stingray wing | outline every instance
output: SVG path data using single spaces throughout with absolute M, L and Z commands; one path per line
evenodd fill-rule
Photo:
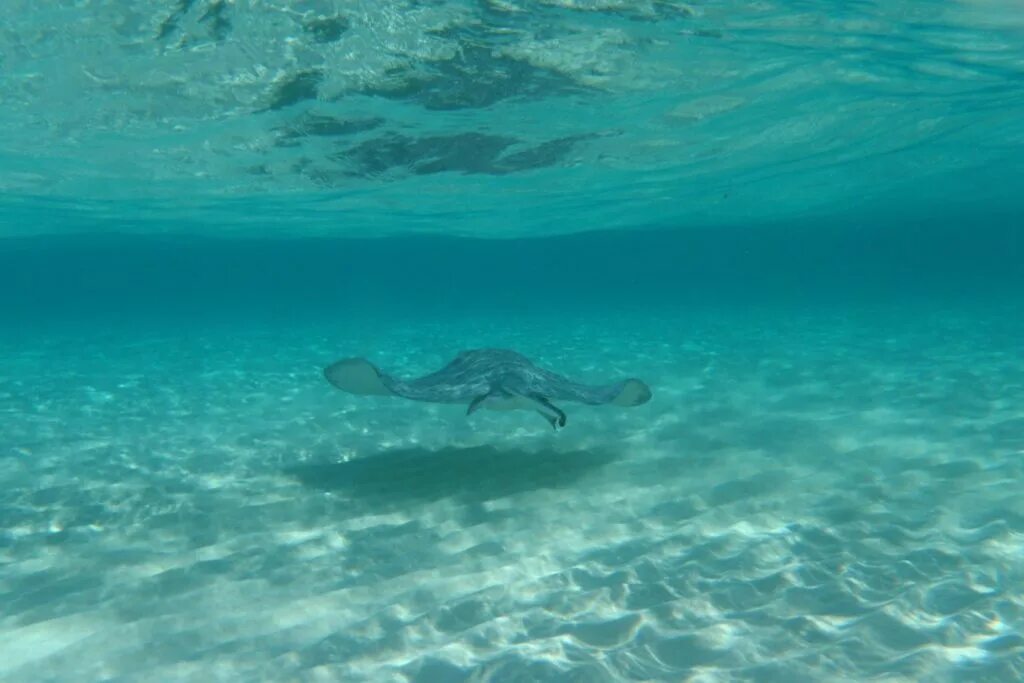
M 652 391 L 645 382 L 635 378 L 630 378 L 619 383 L 615 386 L 617 390 L 609 402 L 614 405 L 628 407 L 641 405 L 649 401 L 652 396 Z
M 352 358 L 339 361 L 325 368 L 324 373 L 326 380 L 337 388 L 356 395 L 377 395 L 392 396 L 399 395 L 393 390 L 394 380 L 383 373 L 370 362 L 362 358 Z
M 629 407 L 641 405 L 649 401 L 652 396 L 651 390 L 645 382 L 635 378 L 630 378 L 613 384 L 593 386 L 574 382 L 550 383 L 550 389 L 545 395 L 554 400 L 565 400 L 574 401 L 590 405 L 603 405 L 607 404 L 624 407 Z
M 450 365 L 439 371 L 418 379 L 407 381 L 397 379 L 385 373 L 364 358 L 352 358 L 339 361 L 325 368 L 324 373 L 326 380 L 337 388 L 356 395 L 396 396 L 411 400 L 440 403 L 463 403 L 488 392 L 490 388 L 485 377 L 476 377 L 473 373 Z

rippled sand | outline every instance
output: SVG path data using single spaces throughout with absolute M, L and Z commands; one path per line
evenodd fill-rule
M 112 330 L 92 336 L 30 333 L 0 342 L 0 679 L 13 683 L 66 680 L 553 681 L 671 680 L 716 681 L 1010 681 L 1024 677 L 1024 364 L 1019 345 L 1024 325 L 1006 314 L 979 321 L 943 312 L 836 315 L 738 312 L 686 318 L 622 316 L 600 321 L 497 320 L 427 325 L 350 321 L 305 326 L 277 335 L 256 329 Z M 637 410 L 568 407 L 569 427 L 555 435 L 537 415 L 488 413 L 384 399 L 356 399 L 331 389 L 318 372 L 336 357 L 365 353 L 396 373 L 432 370 L 462 346 L 512 346 L 581 380 L 633 373 L 651 381 L 655 400 Z

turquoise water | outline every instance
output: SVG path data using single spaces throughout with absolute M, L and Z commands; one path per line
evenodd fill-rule
M 0 9 L 0 457 L 0 681 L 26 681 L 994 681 L 1024 680 L 1024 198 L 1024 14 L 1014 1 L 847 3 L 566 0 L 449 2 L 221 1 L 35 3 L 13 0 Z M 562 403 L 569 424 L 556 432 L 532 411 L 502 412 L 340 393 L 322 378 L 326 364 L 358 355 L 403 378 L 435 371 L 464 348 L 514 348 L 545 367 L 592 384 L 635 375 L 651 385 L 652 401 L 630 408 Z

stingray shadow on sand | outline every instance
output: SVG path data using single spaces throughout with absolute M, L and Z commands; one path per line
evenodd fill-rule
M 478 503 L 532 490 L 568 487 L 586 475 L 616 460 L 618 456 L 609 450 L 581 450 L 561 452 L 547 449 L 536 451 L 479 446 L 461 448 L 449 447 L 438 450 L 413 448 L 384 451 L 345 462 L 301 465 L 287 469 L 286 473 L 310 488 L 341 493 L 348 497 L 376 506 L 434 501 L 449 497 L 463 503 Z

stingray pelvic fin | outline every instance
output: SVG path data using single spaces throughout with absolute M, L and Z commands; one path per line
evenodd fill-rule
M 466 415 L 470 415 L 482 407 L 487 398 L 491 396 L 493 392 L 488 392 L 472 399 L 467 409 Z
M 559 408 L 550 402 L 547 398 L 537 394 L 534 394 L 529 397 L 539 405 L 538 412 L 547 420 L 554 430 L 565 426 L 567 422 L 566 414 Z

